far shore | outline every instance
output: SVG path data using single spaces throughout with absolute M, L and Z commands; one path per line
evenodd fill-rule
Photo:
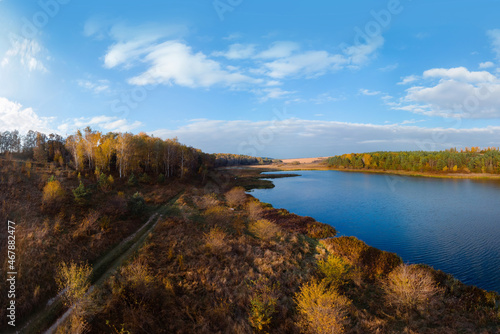
M 446 173 L 413 171 L 393 170 L 363 169 L 331 168 L 327 165 L 324 158 L 309 158 L 305 159 L 291 159 L 281 160 L 285 163 L 274 163 L 270 165 L 252 165 L 247 167 L 254 169 L 262 169 L 262 171 L 289 171 L 312 170 L 330 170 L 346 172 L 370 173 L 383 174 L 389 174 L 407 176 L 437 178 L 460 179 L 489 179 L 500 180 L 500 174 L 480 173 Z M 302 160 L 312 161 L 313 162 L 298 163 L 294 161 L 301 161 Z

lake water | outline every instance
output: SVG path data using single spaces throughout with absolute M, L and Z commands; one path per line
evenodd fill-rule
M 254 189 L 251 194 L 264 202 L 270 203 L 276 208 L 284 208 L 296 214 L 310 216 L 337 229 L 338 235 L 355 236 L 370 245 L 380 249 L 396 253 L 409 263 L 424 263 L 453 275 L 466 284 L 473 284 L 484 289 L 500 292 L 500 183 L 496 181 L 487 181 L 443 179 L 376 174 L 330 171 L 298 171 L 299 177 L 281 178 L 272 180 L 275 185 L 274 189 Z

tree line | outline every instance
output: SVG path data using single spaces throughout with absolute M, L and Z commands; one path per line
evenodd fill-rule
M 327 164 L 331 167 L 336 168 L 359 169 L 399 170 L 419 172 L 437 172 L 488 173 L 500 173 L 500 150 L 496 147 L 481 148 L 477 147 L 472 147 L 458 150 L 454 148 L 443 151 L 409 151 L 389 152 L 353 153 L 334 156 L 327 159 Z
M 197 174 L 204 174 L 214 167 L 271 163 L 272 159 L 233 154 L 207 154 L 198 149 L 180 143 L 176 138 L 164 140 L 142 132 L 138 134 L 110 132 L 104 133 L 86 127 L 65 138 L 57 134 L 46 135 L 42 133 L 30 130 L 23 136 L 17 131 L 7 131 L 0 133 L 0 154 L 15 154 L 42 164 L 51 163 L 68 166 L 78 171 L 98 171 L 102 173 L 116 173 L 120 178 L 129 176 L 134 173 L 140 173 L 154 175 L 162 175 L 166 178 L 176 177 L 181 178 Z

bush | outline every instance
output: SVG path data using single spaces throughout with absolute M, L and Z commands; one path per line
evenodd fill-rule
M 307 235 L 312 238 L 319 239 L 331 238 L 336 236 L 337 232 L 335 228 L 327 224 L 322 223 L 318 222 L 312 222 L 314 223 L 309 223 L 307 226 Z
M 198 208 L 203 209 L 205 209 L 218 206 L 220 203 L 218 199 L 217 198 L 216 194 L 212 193 L 208 194 L 201 197 L 197 196 L 198 197 L 194 197 L 194 202 Z
M 246 195 L 245 191 L 243 187 L 235 187 L 226 193 L 225 196 L 228 203 L 231 207 L 238 207 L 243 205 L 246 201 Z
M 139 181 L 139 182 L 143 183 L 148 184 L 151 182 L 151 179 L 148 174 L 144 173 L 140 176 Z
M 324 281 L 312 281 L 303 285 L 295 297 L 298 312 L 300 316 L 299 325 L 305 333 L 340 333 L 344 332 L 344 327 L 347 323 L 347 317 L 348 309 L 351 303 L 348 298 L 339 294 L 334 288 L 327 288 L 327 283 Z
M 139 214 L 144 210 L 145 206 L 145 201 L 141 193 L 137 192 L 129 199 L 128 203 L 128 207 L 131 213 L 135 215 Z
M 277 236 L 281 231 L 280 227 L 273 223 L 264 219 L 262 219 L 257 221 L 251 222 L 249 226 L 249 231 L 260 239 L 268 241 Z
M 362 267 L 365 278 L 372 280 L 387 274 L 402 263 L 402 261 L 400 257 L 393 253 L 386 252 L 367 245 L 362 241 L 354 237 L 347 237 L 343 236 L 341 237 L 322 240 L 320 241 L 330 253 L 341 257 L 347 261 L 350 265 Z
M 247 210 L 249 214 L 249 218 L 252 220 L 257 220 L 262 218 L 263 209 L 261 205 L 258 201 L 253 201 L 253 200 L 249 202 L 247 206 Z
M 52 207 L 56 206 L 60 204 L 64 198 L 64 190 L 61 185 L 59 181 L 55 180 L 54 176 L 52 176 L 44 187 L 43 192 L 42 200 L 44 207 Z
M 58 268 L 56 279 L 60 291 L 64 291 L 64 298 L 67 306 L 70 306 L 81 300 L 85 295 L 90 285 L 89 279 L 92 269 L 90 265 L 86 264 L 81 264 L 79 265 L 73 262 L 67 264 L 63 261 Z
M 398 311 L 403 311 L 408 315 L 410 311 L 424 306 L 428 303 L 430 298 L 437 294 L 438 290 L 436 283 L 430 273 L 424 268 L 413 265 L 406 265 L 404 264 L 399 266 L 391 272 L 383 283 L 382 287 L 386 295 L 387 301 L 398 309 Z
M 75 200 L 78 204 L 84 204 L 90 195 L 90 191 L 86 189 L 82 181 L 80 180 L 79 186 L 76 188 L 72 190 Z
M 218 226 L 227 227 L 230 223 L 232 219 L 232 215 L 231 211 L 227 208 L 223 206 L 218 205 L 216 206 L 207 208 L 204 213 L 207 223 L 212 226 Z
M 253 292 L 250 301 L 251 306 L 249 316 L 249 322 L 257 331 L 262 331 L 268 328 L 271 323 L 273 314 L 276 312 L 276 308 L 278 291 L 278 284 L 270 284 L 268 277 L 261 277 L 256 281 L 252 281 L 250 287 Z
M 339 287 L 345 283 L 349 276 L 351 270 L 351 266 L 345 262 L 342 258 L 329 254 L 326 260 L 320 260 L 318 263 L 318 267 L 321 273 L 325 276 L 325 280 L 330 284 L 335 287 Z
M 138 183 L 138 181 L 134 174 L 135 173 L 132 173 L 128 180 L 128 185 L 131 186 L 136 186 Z
M 160 173 L 158 176 L 157 182 L 161 184 L 162 183 L 164 183 L 166 179 L 164 174 Z
M 222 229 L 218 227 L 213 227 L 215 228 L 211 228 L 209 232 L 204 234 L 204 238 L 206 242 L 206 246 L 212 251 L 214 252 L 223 251 L 229 248 L 226 244 L 226 234 Z
M 107 192 L 112 189 L 111 188 L 111 187 L 114 182 L 114 180 L 112 176 L 110 174 L 108 178 L 104 173 L 102 173 L 99 175 L 98 184 L 102 191 Z

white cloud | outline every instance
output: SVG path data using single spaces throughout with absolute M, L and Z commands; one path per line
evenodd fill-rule
M 142 123 L 138 121 L 130 122 L 125 119 L 120 119 L 117 117 L 101 115 L 90 118 L 81 117 L 68 120 L 58 126 L 58 130 L 63 133 L 67 134 L 75 132 L 77 129 L 81 129 L 89 126 L 94 128 L 98 128 L 104 131 L 111 132 L 126 132 L 131 131 L 143 125 Z
M 479 64 L 479 68 L 482 69 L 490 68 L 495 66 L 495 64 L 493 62 L 489 61 L 485 62 L 483 62 Z
M 300 49 L 300 45 L 294 42 L 279 41 L 274 43 L 271 47 L 263 51 L 256 55 L 256 58 L 271 59 L 288 57 L 294 52 Z
M 397 83 L 399 85 L 405 85 L 418 80 L 419 78 L 418 76 L 414 75 L 409 75 L 411 76 L 407 76 L 403 78 L 402 77 L 402 81 Z
M 339 70 L 349 62 L 341 55 L 332 55 L 325 51 L 308 51 L 302 53 L 283 58 L 264 64 L 265 71 L 268 76 L 279 79 L 289 76 L 298 76 L 313 77 L 322 75 L 329 71 Z
M 449 69 L 441 68 L 436 68 L 428 70 L 423 73 L 423 78 L 430 78 L 451 79 L 459 81 L 470 82 L 493 82 L 498 80 L 495 76 L 490 73 L 486 71 L 470 71 L 463 67 L 458 67 Z
M 500 29 L 495 29 L 487 31 L 487 35 L 490 37 L 492 45 L 493 50 L 496 54 L 496 56 L 499 60 L 500 58 Z
M 140 60 L 142 56 L 147 55 L 152 49 L 156 45 L 161 41 L 174 36 L 178 37 L 184 34 L 187 29 L 183 26 L 177 26 L 175 25 L 167 26 L 147 25 L 135 27 L 129 27 L 122 24 L 115 24 L 105 32 L 115 41 L 108 49 L 104 59 L 104 66 L 107 68 L 113 68 L 119 66 L 131 67 L 136 62 Z M 88 28 L 86 34 L 89 35 L 102 34 L 103 30 L 108 29 L 107 25 L 103 24 L 99 25 L 96 27 Z
M 389 72 L 394 70 L 398 68 L 399 67 L 399 63 L 394 63 L 396 64 L 391 64 L 381 68 L 379 68 L 380 71 L 385 72 Z
M 279 158 L 296 158 L 306 156 L 325 156 L 353 152 L 363 152 L 381 150 L 435 150 L 473 145 L 478 146 L 500 146 L 500 140 L 498 134 L 500 127 L 492 127 L 468 129 L 438 128 L 427 128 L 415 126 L 395 125 L 381 125 L 313 120 L 287 119 L 251 122 L 246 121 L 193 120 L 186 125 L 174 130 L 154 130 L 152 134 L 164 138 L 178 137 L 181 142 L 200 148 L 206 152 L 227 152 Z M 233 139 L 228 142 L 227 138 Z
M 264 102 L 270 99 L 280 99 L 289 96 L 295 92 L 282 90 L 281 88 L 263 88 L 265 89 L 256 90 L 255 94 L 260 95 L 261 95 L 260 102 Z
M 209 88 L 216 85 L 261 94 L 266 92 L 266 98 L 279 98 L 290 93 L 283 90 L 265 88 L 284 84 L 280 79 L 289 78 L 313 78 L 348 67 L 355 68 L 365 64 L 383 44 L 383 38 L 379 36 L 370 40 L 365 44 L 344 47 L 342 53 L 334 54 L 324 50 L 311 50 L 301 51 L 299 44 L 293 42 L 279 41 L 272 44 L 266 49 L 258 51 L 257 45 L 238 43 L 230 45 L 227 50 L 213 52 L 209 54 L 196 50 L 184 41 L 172 38 L 179 29 L 167 29 L 163 31 L 145 28 L 136 29 L 114 24 L 107 33 L 114 42 L 109 47 L 104 57 L 104 66 L 108 68 L 146 66 L 145 70 L 128 80 L 132 85 L 150 85 L 157 84 L 176 85 L 193 88 Z M 83 32 L 88 36 L 98 36 L 104 29 L 98 24 L 88 22 Z M 245 60 L 244 64 L 233 62 L 239 60 Z M 214 61 L 213 57 L 223 57 Z
M 406 96 L 398 103 L 390 102 L 386 103 L 394 109 L 403 110 L 426 115 L 444 117 L 477 118 L 496 118 L 500 117 L 500 81 L 497 77 L 490 73 L 485 71 L 474 72 L 470 71 L 463 67 L 446 69 L 441 68 L 428 70 L 424 72 L 423 77 L 429 79 L 439 79 L 439 83 L 418 86 L 414 86 L 408 89 Z
M 382 47 L 384 43 L 384 38 L 379 35 L 372 38 L 365 44 L 358 44 L 344 48 L 344 52 L 350 62 L 351 66 L 358 67 L 364 65 L 373 57 L 378 49 Z
M 19 103 L 11 101 L 4 97 L 0 97 L 0 131 L 8 131 L 19 130 L 22 134 L 30 130 L 48 133 L 54 132 L 50 128 L 50 124 L 54 118 L 41 117 L 36 114 L 32 108 L 25 108 Z
M 233 86 L 246 83 L 260 83 L 262 80 L 252 78 L 238 72 L 233 72 L 223 69 L 220 63 L 210 59 L 204 54 L 200 52 L 194 54 L 190 47 L 178 41 L 168 41 L 149 48 L 148 52 L 143 61 L 150 64 L 150 68 L 145 72 L 129 80 L 130 83 L 136 85 L 144 85 L 160 83 L 167 84 L 175 84 L 192 88 L 197 87 L 209 87 L 218 84 L 229 86 Z
M 373 96 L 381 94 L 381 92 L 379 91 L 371 91 L 367 89 L 360 89 L 360 93 L 367 96 Z
M 214 52 L 213 55 L 216 56 L 220 56 L 225 57 L 228 59 L 245 59 L 249 58 L 254 55 L 255 51 L 255 45 L 251 44 L 242 44 L 236 43 L 238 44 L 234 44 L 230 45 L 228 50 L 224 52 Z
M 109 81 L 107 80 L 98 80 L 94 82 L 93 82 L 89 80 L 77 80 L 78 85 L 86 90 L 90 91 L 96 94 L 97 94 L 109 91 Z
M 46 68 L 40 59 L 40 55 L 43 50 L 41 46 L 37 41 L 28 39 L 26 38 L 21 37 L 17 38 L 11 38 L 11 47 L 7 51 L 2 59 L 0 63 L 3 68 L 8 65 L 10 66 L 14 63 L 19 63 L 21 66 L 30 71 L 36 71 L 47 72 Z

